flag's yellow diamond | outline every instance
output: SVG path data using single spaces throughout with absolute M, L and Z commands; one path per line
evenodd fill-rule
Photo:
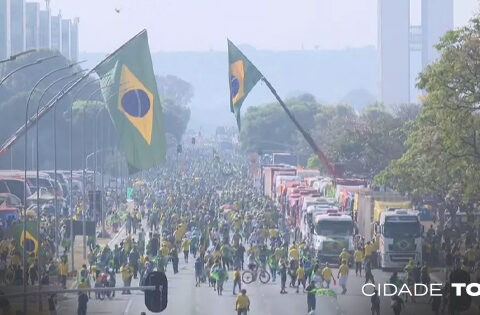
M 118 102 L 118 108 L 139 132 L 148 144 L 151 144 L 153 125 L 153 114 L 154 96 L 130 70 L 127 66 L 123 65 L 120 80 Z

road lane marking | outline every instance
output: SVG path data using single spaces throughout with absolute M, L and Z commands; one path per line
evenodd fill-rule
M 129 312 L 130 308 L 132 304 L 132 301 L 134 300 L 130 299 L 129 300 L 125 310 L 124 315 L 127 315 Z

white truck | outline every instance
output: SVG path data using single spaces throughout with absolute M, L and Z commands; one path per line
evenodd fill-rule
M 328 262 L 339 263 L 339 255 L 345 247 L 351 254 L 354 250 L 353 237 L 352 237 L 354 229 L 352 217 L 338 212 L 323 213 L 321 212 L 314 215 L 313 220 L 314 224 L 312 236 L 312 244 L 317 256 L 321 262 Z
M 381 269 L 389 269 L 404 268 L 411 258 L 416 262 L 422 262 L 422 226 L 420 220 L 418 211 L 403 209 L 389 209 L 381 213 L 376 230 L 379 243 L 378 255 L 379 265 Z

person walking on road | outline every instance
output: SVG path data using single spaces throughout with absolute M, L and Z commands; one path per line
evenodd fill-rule
M 342 294 L 344 294 L 348 291 L 347 290 L 346 286 L 348 277 L 349 269 L 346 260 L 343 260 L 342 263 L 339 268 L 337 278 L 338 276 L 339 282 L 339 284 L 342 288 Z
M 130 287 L 131 281 L 133 275 L 133 271 L 132 268 L 129 263 L 125 263 L 120 269 L 121 274 L 124 285 L 124 287 Z M 122 294 L 131 294 L 130 291 L 131 290 L 126 290 L 122 291 Z
M 303 288 L 303 292 L 305 292 L 306 280 L 305 276 L 305 272 L 303 264 L 300 264 L 296 271 L 297 277 L 297 281 L 296 292 L 299 293 L 299 288 L 301 284 Z
M 249 312 L 250 302 L 248 297 L 246 294 L 246 290 L 242 288 L 241 292 L 242 293 L 238 295 L 236 299 L 236 305 L 235 310 L 237 311 L 237 315 L 247 315 L 248 310 Z
M 369 281 L 373 284 L 375 284 L 374 276 L 373 275 L 371 266 L 371 262 L 369 260 L 365 265 L 365 284 L 369 282 Z
M 315 281 L 311 281 L 309 285 L 308 285 L 306 289 L 307 293 L 307 312 L 308 314 L 312 314 L 315 312 L 316 306 L 316 291 Z
M 378 293 L 379 292 L 375 289 L 373 293 L 374 293 L 371 297 L 371 309 L 372 315 L 380 315 L 380 299 Z
M 391 306 L 395 315 L 400 315 L 401 312 L 403 307 L 404 307 L 404 300 L 397 295 L 393 295 L 392 298 Z
M 78 298 L 78 302 L 77 315 L 86 315 L 87 313 L 87 304 L 89 299 L 87 293 L 83 292 L 80 292 Z M 78 289 L 81 289 L 90 288 L 90 285 L 87 283 L 86 278 L 81 278 L 80 282 L 78 285 Z
M 357 248 L 357 249 L 354 253 L 355 267 L 355 271 L 357 277 L 359 274 L 361 278 L 362 273 L 362 269 L 363 251 L 359 248 Z
M 58 271 L 60 276 L 62 288 L 65 289 L 66 289 L 66 285 L 68 272 L 68 267 L 67 263 L 63 258 L 58 267 Z
M 280 266 L 279 272 L 281 280 L 281 289 L 280 293 L 282 294 L 286 294 L 288 292 L 284 289 L 286 288 L 287 274 L 287 268 L 284 261 L 281 261 Z
M 170 252 L 170 256 L 172 263 L 174 275 L 178 273 L 178 268 L 179 260 L 178 253 L 176 247 L 173 247 Z
M 49 314 L 52 315 L 57 315 L 56 308 L 56 296 L 57 295 L 53 294 L 49 296 L 48 300 L 48 304 Z
M 330 287 L 330 283 L 333 277 L 333 274 L 330 268 L 328 262 L 324 268 L 323 267 L 322 273 L 322 277 L 324 281 L 326 284 L 326 288 L 329 289 Z M 323 287 L 323 282 L 321 286 Z M 335 282 L 335 279 L 334 280 Z
M 196 287 L 200 287 L 202 275 L 203 275 L 203 261 L 199 258 L 201 257 L 197 257 L 195 263 L 194 267 L 195 269 L 195 279 L 196 283 L 195 285 Z
M 237 285 L 240 292 L 242 290 L 241 285 L 241 280 L 240 273 L 238 269 L 238 267 L 236 267 L 233 273 L 233 295 L 237 294 L 235 292 Z

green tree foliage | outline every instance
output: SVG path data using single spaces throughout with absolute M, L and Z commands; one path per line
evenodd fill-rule
M 392 159 L 399 158 L 404 151 L 405 131 L 406 123 L 415 118 L 420 106 L 414 105 L 403 105 L 389 110 L 378 104 L 369 107 L 358 113 L 349 105 L 341 104 L 328 106 L 319 104 L 313 99 L 302 96 L 294 99 L 287 100 L 287 105 L 305 129 L 310 132 L 317 144 L 332 163 L 343 163 L 346 175 L 353 176 L 359 176 L 371 179 L 388 165 Z M 245 115 L 244 122 L 240 137 L 242 148 L 247 151 L 259 152 L 272 151 L 292 151 L 297 153 L 302 164 L 309 167 L 325 169 L 310 148 L 278 103 L 274 103 L 261 106 L 249 107 Z
M 185 106 L 189 104 L 194 95 L 194 91 L 193 87 L 190 83 L 183 80 L 173 75 L 168 75 L 164 76 L 156 76 L 156 78 L 159 94 L 165 98 L 171 99 L 174 103 L 179 104 Z
M 296 128 L 282 109 L 280 105 L 276 102 L 260 106 L 252 106 L 248 108 L 242 121 L 242 129 L 240 135 L 241 144 L 243 149 L 249 152 L 280 151 L 291 151 L 298 150 L 301 136 L 296 130 Z M 312 131 L 315 124 L 315 114 L 317 113 L 319 105 L 312 101 L 312 99 L 307 97 L 299 97 L 301 98 L 287 99 L 286 103 L 290 110 L 302 124 L 307 131 Z
M 308 159 L 307 164 L 307 168 L 310 169 L 324 169 L 324 168 L 319 158 L 315 155 L 311 155 Z
M 421 113 L 409 131 L 406 143 L 407 150 L 402 157 L 392 162 L 389 167 L 375 179 L 378 184 L 389 185 L 398 190 L 416 195 L 428 193 L 447 199 L 449 203 L 470 205 L 479 201 L 480 170 L 479 131 L 480 123 L 478 113 L 480 106 L 480 72 L 480 19 L 476 16 L 467 26 L 455 31 L 448 32 L 442 39 L 437 47 L 441 53 L 439 60 L 425 69 L 420 76 L 418 87 L 428 92 Z
M 160 96 L 162 100 L 163 115 L 165 132 L 173 135 L 178 142 L 180 141 L 186 130 L 190 117 L 191 112 L 187 106 L 190 102 L 194 92 L 193 88 L 191 84 L 173 75 L 167 75 L 165 76 L 156 76 L 157 85 Z

